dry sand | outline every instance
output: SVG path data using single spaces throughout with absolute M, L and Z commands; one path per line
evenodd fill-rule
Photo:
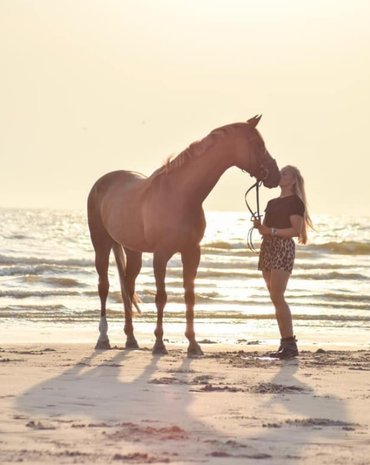
M 267 347 L 203 345 L 206 356 L 198 359 L 187 359 L 184 347 L 168 345 L 169 355 L 160 357 L 152 355 L 149 348 L 136 351 L 124 351 L 121 347 L 100 353 L 87 344 L 2 345 L 0 352 L 0 463 L 55 464 L 85 463 L 94 464 L 227 464 L 355 464 L 370 464 L 370 351 L 329 350 L 323 351 L 303 351 L 298 359 L 283 362 L 264 357 Z

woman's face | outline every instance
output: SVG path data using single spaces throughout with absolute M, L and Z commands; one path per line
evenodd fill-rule
M 295 181 L 295 176 L 293 171 L 289 168 L 287 167 L 285 167 L 281 169 L 280 173 L 281 177 L 279 185 L 281 187 L 286 187 L 293 186 L 296 180 Z

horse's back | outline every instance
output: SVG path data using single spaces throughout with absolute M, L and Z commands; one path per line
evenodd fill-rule
M 141 186 L 147 178 L 141 173 L 130 171 L 120 170 L 107 173 L 98 179 L 93 186 L 88 197 L 88 212 L 94 210 L 101 213 L 101 208 L 105 205 L 115 204 L 117 200 L 121 201 L 127 191 L 134 189 L 137 190 L 137 187 Z
M 117 171 L 109 172 L 98 179 L 93 186 L 91 190 L 89 196 L 89 200 L 92 197 L 101 196 L 107 194 L 109 190 L 117 188 L 124 187 L 136 182 L 145 180 L 147 178 L 142 174 L 137 172 L 122 170 Z

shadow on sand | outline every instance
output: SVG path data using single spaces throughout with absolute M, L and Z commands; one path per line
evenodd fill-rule
M 319 396 L 306 384 L 296 377 L 299 367 L 299 361 L 274 364 L 266 361 L 263 383 L 253 384 L 252 370 L 240 367 L 238 383 L 228 377 L 227 356 L 220 354 L 212 360 L 190 360 L 180 351 L 172 351 L 164 360 L 146 350 L 132 352 L 114 349 L 106 352 L 95 352 L 63 370 L 69 358 L 59 357 L 62 373 L 34 386 L 17 399 L 17 410 L 28 414 L 28 426 L 40 433 L 38 440 L 54 444 L 67 457 L 71 450 L 91 461 L 121 460 L 133 463 L 183 462 L 229 464 L 231 459 L 243 459 L 245 464 L 261 460 L 265 464 L 280 464 L 291 458 L 296 465 L 308 455 L 325 455 L 322 445 L 327 442 L 339 442 L 351 431 L 351 426 L 346 420 L 345 402 L 333 396 Z M 208 373 L 204 371 L 205 367 L 212 367 Z

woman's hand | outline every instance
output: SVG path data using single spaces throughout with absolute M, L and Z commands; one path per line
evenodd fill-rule
M 253 220 L 254 227 L 258 230 L 261 235 L 264 236 L 270 235 L 270 228 L 262 224 L 261 225 L 261 221 L 256 219 L 257 220 Z

